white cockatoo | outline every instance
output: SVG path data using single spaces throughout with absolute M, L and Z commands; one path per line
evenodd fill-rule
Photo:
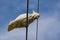
M 15 19 L 10 22 L 9 21 L 8 27 L 8 31 L 10 31 L 16 28 L 21 28 L 26 27 L 26 16 L 27 18 L 26 14 L 27 13 L 19 15 L 16 19 Z M 39 16 L 39 13 L 38 13 L 34 11 L 33 10 L 32 14 L 28 14 L 28 25 L 32 23 L 35 19 L 39 18 L 40 14 Z

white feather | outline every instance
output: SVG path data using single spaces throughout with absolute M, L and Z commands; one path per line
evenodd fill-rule
M 10 31 L 15 28 L 21 28 L 26 26 L 26 16 L 27 18 L 26 14 L 27 13 L 19 15 L 16 19 L 15 19 L 10 22 L 8 26 L 8 31 Z M 28 14 L 28 25 L 32 23 L 34 20 L 40 16 L 37 12 L 33 11 L 32 14 Z

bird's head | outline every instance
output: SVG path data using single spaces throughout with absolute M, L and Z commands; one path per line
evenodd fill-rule
M 38 19 L 40 16 L 40 14 L 34 11 L 33 10 L 32 15 L 34 19 Z
M 15 27 L 15 21 L 14 20 L 10 22 L 8 26 L 8 31 L 10 31 L 14 29 Z

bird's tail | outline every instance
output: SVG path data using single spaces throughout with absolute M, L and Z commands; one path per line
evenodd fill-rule
M 9 25 L 8 27 L 8 31 L 10 31 L 14 29 L 15 27 L 12 26 L 14 25 Z

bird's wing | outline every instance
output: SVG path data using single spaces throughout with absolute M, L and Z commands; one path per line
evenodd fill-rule
M 15 20 L 10 21 L 9 25 L 8 26 L 8 31 L 10 31 L 14 29 L 15 27 L 13 26 L 16 26 L 17 21 L 19 23 L 23 22 L 26 18 L 27 17 L 26 14 L 21 14 L 23 15 L 19 15 Z M 30 18 L 31 14 L 28 14 L 28 20 Z M 18 24 L 17 23 L 17 25 L 18 25 Z

